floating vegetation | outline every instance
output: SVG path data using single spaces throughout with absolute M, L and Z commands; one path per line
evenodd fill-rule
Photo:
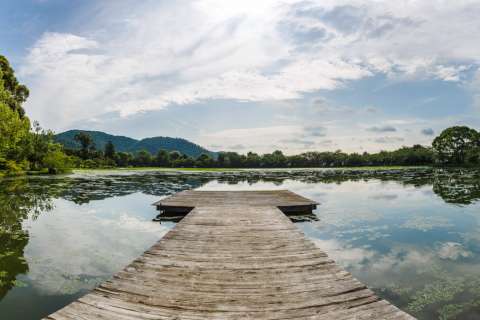
M 423 289 L 416 292 L 413 297 L 407 308 L 413 312 L 418 312 L 424 309 L 426 306 L 442 302 L 447 302 L 452 301 L 456 294 L 464 291 L 464 283 L 463 279 L 453 278 L 455 279 L 442 279 L 435 281 L 437 282 L 427 284 Z
M 134 222 L 138 220 L 153 225 L 145 200 L 156 199 L 184 190 L 208 186 L 227 189 L 280 186 L 305 195 L 322 203 L 313 216 L 299 216 L 294 218 L 301 228 L 335 259 L 384 298 L 421 319 L 469 319 L 480 318 L 480 260 L 480 218 L 477 213 L 480 196 L 480 169 L 386 168 L 353 168 L 349 169 L 308 169 L 212 171 L 113 171 L 93 173 L 79 173 L 61 176 L 35 176 L 0 179 L 0 301 L 9 292 L 21 287 L 20 292 L 34 291 L 53 300 L 58 299 L 59 307 L 72 297 L 94 287 L 120 269 L 127 260 L 135 258 L 126 254 L 127 244 L 134 242 L 143 243 L 139 233 L 150 239 Z M 131 229 L 122 233 L 122 239 L 117 241 L 119 235 L 101 234 L 109 222 L 109 227 L 131 225 Z M 56 258 L 65 256 L 65 252 L 85 259 L 65 264 L 79 268 L 67 268 Z M 71 219 L 87 213 L 95 219 L 75 219 L 75 229 L 67 229 Z M 117 197 L 106 206 L 102 200 Z M 113 258 L 97 252 L 112 252 Z M 56 249 L 51 244 L 64 240 Z M 144 206 L 139 212 L 137 198 Z M 95 260 L 96 268 L 84 268 L 91 265 Z M 129 216 L 133 210 L 139 216 Z M 38 225 L 43 228 L 38 235 Z M 3 310 L 0 302 L 0 314 Z
M 416 281 L 412 281 L 416 287 L 415 288 L 392 283 L 378 290 L 385 296 L 396 295 L 398 301 L 403 301 L 406 305 L 406 310 L 420 319 L 431 318 L 437 318 L 432 315 L 437 314 L 438 319 L 461 319 L 460 314 L 476 313 L 476 308 L 480 307 L 480 277 L 470 274 L 462 276 L 449 273 L 438 265 L 434 264 L 429 271 L 423 270 L 418 274 L 422 277 Z

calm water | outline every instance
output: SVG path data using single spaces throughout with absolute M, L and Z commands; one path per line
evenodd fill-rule
M 61 177 L 35 177 L 0 180 L 0 319 L 39 319 L 77 298 L 119 270 L 153 244 L 175 224 L 151 222 L 156 212 L 150 204 L 162 197 L 181 190 L 195 188 L 214 190 L 288 189 L 322 203 L 315 212 L 316 219 L 298 223 L 299 227 L 331 256 L 377 293 L 404 310 L 422 319 L 480 319 L 480 183 L 480 171 L 416 169 L 412 170 L 380 171 L 284 170 L 213 173 L 114 172 L 98 174 L 77 174 Z

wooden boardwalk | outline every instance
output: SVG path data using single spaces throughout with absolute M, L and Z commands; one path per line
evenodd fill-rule
M 151 248 L 123 270 L 88 294 L 46 318 L 51 320 L 76 319 L 116 319 L 120 320 L 147 319 L 318 319 L 415 319 L 379 297 L 335 263 L 299 230 L 278 207 L 316 206 L 314 202 L 287 191 L 253 192 L 220 192 L 191 191 L 180 193 L 155 204 L 163 210 L 187 208 L 192 211 Z

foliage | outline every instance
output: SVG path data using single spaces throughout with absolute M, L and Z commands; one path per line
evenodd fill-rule
M 53 142 L 53 133 L 50 131 L 43 130 L 37 122 L 33 123 L 32 131 L 30 127 L 30 121 L 26 115 L 22 105 L 28 97 L 29 93 L 28 88 L 20 84 L 16 78 L 13 70 L 5 57 L 0 56 L 0 168 L 10 174 L 18 174 L 28 170 L 39 170 L 46 168 L 44 160 L 48 160 L 51 168 L 51 160 L 56 158 L 57 162 L 62 158 L 62 150 L 61 146 Z M 62 171 L 66 162 L 62 162 Z
M 29 133 L 29 122 L 27 118 L 21 118 L 19 114 L 11 109 L 5 104 L 0 101 L 0 162 L 5 162 L 3 161 L 21 159 L 23 155 L 23 146 L 25 143 Z
M 44 168 L 47 168 L 50 174 L 63 173 L 67 171 L 71 166 L 70 156 L 68 156 L 59 149 L 53 150 L 47 153 L 42 160 Z
M 49 152 L 54 151 L 61 149 L 61 146 L 53 142 L 53 132 L 46 130 L 42 129 L 37 121 L 34 121 L 32 130 L 28 136 L 27 150 L 27 159 L 30 163 L 30 170 L 41 170 L 44 166 L 43 159 L 47 156 Z
M 89 156 L 90 151 L 94 151 L 95 150 L 95 146 L 93 141 L 91 137 L 88 133 L 82 132 L 77 133 L 73 139 L 79 143 L 81 147 L 80 154 L 83 159 L 87 159 Z
M 150 166 L 152 163 L 152 157 L 150 153 L 146 150 L 142 150 L 136 154 L 133 161 L 137 166 Z
M 111 141 L 108 141 L 106 145 L 105 146 L 104 154 L 106 158 L 111 159 L 113 160 L 115 157 L 115 147 Z
M 478 163 L 478 147 L 480 147 L 480 134 L 475 130 L 465 126 L 455 126 L 446 129 L 437 137 L 433 141 L 432 145 L 437 157 L 437 161 L 442 164 L 463 165 L 471 161 Z
M 169 153 L 165 150 L 162 150 L 162 149 L 158 151 L 156 156 L 155 163 L 156 165 L 161 167 L 164 166 L 168 166 L 170 163 L 170 157 Z
M 29 91 L 27 87 L 19 83 L 14 74 L 14 71 L 11 67 L 6 57 L 0 55 L 0 101 L 7 105 L 11 110 L 18 114 L 20 118 L 24 118 L 25 112 L 22 106 L 22 103 L 25 102 L 29 95 Z
M 116 154 L 115 159 L 117 165 L 121 167 L 125 167 L 131 164 L 133 160 L 133 156 L 129 153 L 124 152 L 120 152 Z

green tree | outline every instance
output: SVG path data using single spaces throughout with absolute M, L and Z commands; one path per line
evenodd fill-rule
M 219 152 L 217 158 L 216 163 L 218 167 L 229 167 L 230 165 L 229 160 L 226 153 L 224 152 Z
M 172 162 L 181 158 L 182 156 L 182 154 L 180 152 L 176 151 L 172 151 L 171 153 L 170 151 L 169 158 L 170 156 L 170 161 L 172 161 Z
M 42 160 L 44 167 L 47 168 L 49 173 L 52 174 L 63 173 L 67 171 L 71 166 L 71 159 L 64 153 L 59 149 L 55 150 L 51 150 L 46 154 Z
M 74 138 L 80 145 L 81 147 L 81 152 L 80 154 L 83 159 L 87 159 L 92 149 L 92 146 L 94 146 L 94 143 L 90 135 L 84 132 L 79 132 L 81 133 L 76 134 Z
M 207 154 L 203 153 L 196 159 L 195 164 L 199 167 L 205 167 L 203 168 L 209 167 L 213 167 L 214 163 L 214 160 Z
M 166 150 L 160 149 L 157 153 L 156 155 L 155 162 L 156 165 L 162 167 L 171 165 L 170 164 L 170 156 L 169 154 Z
M 59 144 L 54 143 L 53 132 L 46 130 L 42 129 L 38 122 L 34 121 L 32 130 L 33 129 L 29 135 L 28 144 L 28 154 L 27 158 L 30 164 L 32 170 L 38 170 L 42 168 L 43 164 L 43 158 L 47 155 L 49 151 L 56 150 L 60 148 Z
M 0 168 L 6 168 L 13 165 L 16 162 L 21 163 L 24 157 L 24 147 L 28 138 L 30 125 L 28 119 L 29 118 L 21 118 L 19 114 L 3 103 L 0 102 Z
M 287 163 L 287 159 L 280 150 L 277 150 L 270 154 L 264 154 L 262 157 L 262 163 L 264 167 L 285 167 Z
M 117 165 L 117 166 L 124 167 L 131 165 L 133 161 L 133 157 L 132 154 L 124 152 L 118 152 L 116 155 L 115 161 Z
M 21 105 L 28 96 L 28 91 L 25 86 L 19 84 L 14 74 L 13 70 L 4 56 L 0 56 L 0 168 L 6 169 L 11 168 L 19 168 L 28 166 L 25 162 L 25 153 L 24 151 L 30 128 L 30 123 L 28 118 L 24 116 L 24 112 Z M 18 166 L 19 162 L 23 165 Z
M 466 156 L 468 152 L 480 146 L 480 134 L 475 130 L 466 126 L 455 126 L 443 130 L 441 134 L 434 139 L 432 146 L 439 162 L 443 164 L 449 164 L 462 165 L 466 163 Z
M 0 87 L 4 89 L 0 91 L 0 101 L 6 104 L 10 109 L 18 114 L 22 119 L 26 113 L 21 105 L 25 102 L 29 95 L 29 89 L 24 85 L 19 84 L 19 83 L 15 76 L 14 71 L 11 67 L 6 57 L 0 55 L 0 80 L 1 84 Z
M 247 157 L 245 155 L 241 155 L 235 152 L 227 152 L 225 153 L 224 166 L 227 167 L 236 167 L 234 168 L 244 167 L 246 162 Z
M 150 153 L 146 150 L 141 150 L 135 155 L 134 164 L 138 166 L 150 166 L 152 163 L 152 157 Z
M 115 159 L 116 151 L 115 152 L 115 147 L 111 141 L 108 141 L 105 146 L 104 154 L 107 159 Z
M 259 167 L 261 162 L 261 157 L 256 153 L 252 152 L 248 152 L 246 157 L 245 164 L 248 167 L 253 167 L 251 168 Z
M 195 160 L 192 158 L 184 154 L 182 154 L 179 158 L 171 163 L 173 167 L 191 167 L 195 164 Z
M 23 102 L 28 98 L 29 92 L 26 86 L 19 84 L 8 61 L 4 56 L 0 56 L 0 169 L 5 169 L 8 171 L 22 171 L 28 169 L 32 169 L 36 170 L 41 169 L 44 164 L 44 159 L 50 152 L 54 152 L 57 157 L 63 152 L 60 145 L 53 143 L 53 132 L 43 130 L 37 122 L 33 122 L 33 131 L 30 130 L 30 120 L 25 116 L 25 112 L 22 106 Z

